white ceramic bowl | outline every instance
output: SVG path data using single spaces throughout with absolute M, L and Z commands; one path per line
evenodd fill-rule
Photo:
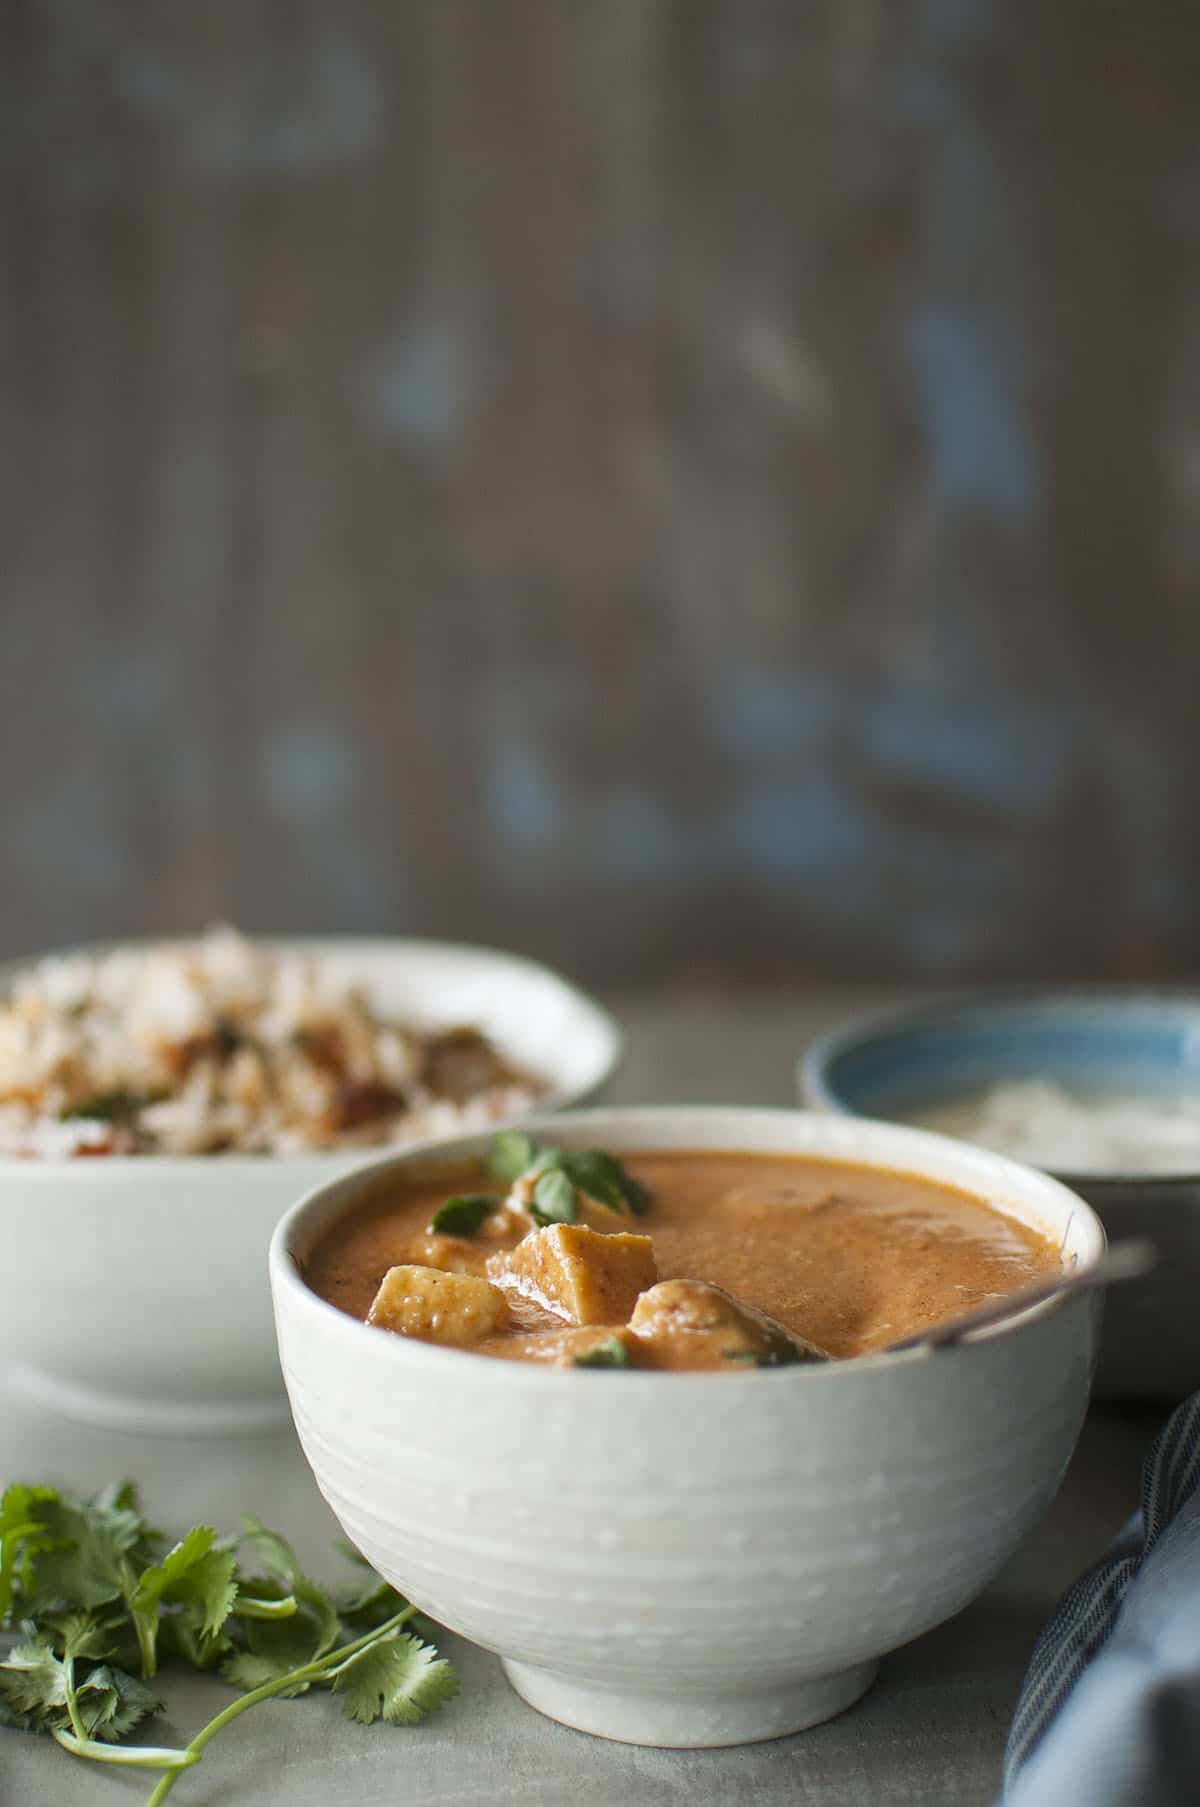
M 43 1160 L 0 1158 L 0 1318 L 17 1385 L 53 1408 L 94 1423 L 182 1433 L 250 1429 L 286 1419 L 265 1271 L 268 1240 L 281 1212 L 307 1191 L 380 1156 L 378 1148 L 297 1156 L 150 1156 Z M 315 954 L 326 966 L 363 984 L 378 1009 L 423 1026 L 476 1023 L 509 1055 L 549 1082 L 548 1109 L 593 1097 L 610 1077 L 619 1056 L 619 1031 L 600 1006 L 546 968 L 500 952 L 417 940 L 321 938 L 270 943 Z
M 271 1274 L 281 1357 L 297 1429 L 320 1488 L 354 1542 L 389 1580 L 440 1621 L 500 1655 L 516 1691 L 553 1719 L 631 1743 L 704 1747 L 771 1737 L 812 1725 L 850 1705 L 869 1686 L 880 1656 L 958 1611 L 985 1585 L 1051 1501 L 1085 1415 L 1098 1315 L 1089 1295 L 1061 1298 L 961 1347 L 735 1376 L 543 1369 L 422 1344 L 366 1327 L 323 1302 L 303 1283 L 298 1266 L 318 1235 L 363 1194 L 362 1174 L 323 1187 L 286 1216 L 271 1243 Z M 565 1147 L 742 1149 L 827 1156 L 900 1168 L 971 1189 L 1061 1243 L 1067 1257 L 1091 1263 L 1104 1244 L 1093 1212 L 1053 1179 L 937 1136 L 868 1122 L 777 1111 L 662 1108 L 574 1113 L 534 1127 Z M 450 1157 L 481 1149 L 480 1137 L 437 1145 Z M 384 1169 L 403 1174 L 404 1157 L 369 1170 L 372 1188 Z

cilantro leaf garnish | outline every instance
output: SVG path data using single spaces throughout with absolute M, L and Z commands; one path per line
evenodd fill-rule
M 161 1710 L 162 1703 L 142 1680 L 108 1664 L 103 1664 L 93 1670 L 80 1685 L 78 1692 L 82 1718 L 91 1736 L 105 1742 L 116 1743 L 130 1734 L 148 1716 Z
M 277 1581 L 289 1586 L 302 1572 L 293 1548 L 284 1538 L 264 1525 L 253 1514 L 243 1513 L 241 1520 L 241 1539 L 252 1544 L 256 1557 L 267 1574 Z
M 534 1166 L 538 1147 L 529 1136 L 521 1131 L 510 1130 L 498 1132 L 493 1138 L 487 1164 L 490 1172 L 497 1178 L 511 1182 L 521 1177 Z
M 210 1526 L 196 1526 L 172 1546 L 145 1522 L 133 1486 L 121 1483 L 86 1502 L 50 1488 L 16 1483 L 0 1497 L 0 1631 L 20 1634 L 0 1664 L 0 1727 L 45 1733 L 78 1758 L 162 1771 L 146 1807 L 161 1807 L 181 1773 L 198 1762 L 208 1741 L 263 1698 L 288 1698 L 322 1685 L 343 1694 L 345 1710 L 355 1720 L 413 1724 L 458 1692 L 458 1676 L 432 1645 L 404 1630 L 416 1611 L 354 1553 L 365 1573 L 353 1587 L 332 1593 L 305 1573 L 287 1541 L 247 1514 L 239 1538 L 220 1538 Z M 182 1662 L 203 1670 L 216 1668 L 242 1692 L 182 1749 L 124 1742 L 162 1704 L 145 1681 L 161 1666 Z M 238 1542 L 249 1545 L 265 1575 L 245 1575 L 238 1564 Z
M 503 1202 L 499 1194 L 468 1194 L 453 1196 L 436 1210 L 428 1225 L 430 1232 L 469 1236 L 477 1233 L 485 1219 Z
M 166 1094 L 160 1090 L 138 1092 L 123 1088 L 116 1088 L 109 1092 L 98 1094 L 60 1112 L 60 1121 L 85 1120 L 91 1121 L 126 1122 L 147 1106 L 161 1101 Z
M 600 1149 L 591 1149 L 572 1153 L 563 1153 L 558 1158 L 558 1165 L 576 1187 L 597 1202 L 615 1211 L 627 1208 L 636 1215 L 644 1214 L 648 1202 L 645 1190 L 615 1157 Z
M 366 1586 L 335 1597 L 342 1624 L 363 1631 L 377 1627 L 407 1604 L 394 1588 L 376 1577 Z
M 629 1210 L 636 1215 L 644 1214 L 648 1203 L 645 1189 L 614 1156 L 600 1149 L 568 1151 L 536 1143 L 526 1132 L 509 1130 L 494 1136 L 487 1164 L 492 1175 L 511 1182 L 535 1173 L 539 1176 L 535 1192 L 535 1218 L 541 1213 L 540 1221 L 574 1221 L 574 1204 L 570 1216 L 564 1216 L 566 1193 L 557 1182 L 551 1194 L 558 1207 L 558 1215 L 537 1198 L 537 1188 L 551 1173 L 563 1176 L 572 1189 L 615 1211 Z
M 577 1213 L 576 1191 L 566 1174 L 558 1167 L 550 1167 L 540 1174 L 534 1185 L 530 1210 L 536 1222 L 543 1226 L 553 1223 L 569 1223 L 575 1221 Z
M 730 1349 L 722 1352 L 725 1360 L 743 1362 L 758 1368 L 770 1368 L 788 1365 L 811 1363 L 823 1359 L 819 1354 L 793 1339 L 781 1326 L 770 1333 L 764 1346 L 760 1350 Z
M 613 1335 L 575 1356 L 574 1366 L 580 1368 L 629 1368 L 634 1366 L 627 1344 L 618 1335 Z
M 0 1498 L 0 1622 L 8 1611 L 15 1583 L 19 1575 L 27 1579 L 32 1556 L 51 1541 L 51 1534 L 42 1521 L 39 1509 L 57 1498 L 52 1488 L 12 1483 Z
M 35 1613 L 61 1606 L 90 1609 L 123 1597 L 138 1569 L 156 1557 L 161 1540 L 143 1521 L 135 1506 L 126 1503 L 126 1495 L 111 1492 L 86 1503 L 59 1494 L 39 1504 L 36 1515 L 45 1535 L 45 1543 L 32 1560 L 31 1575 L 24 1590 L 26 1606 Z
M 222 1666 L 222 1674 L 242 1685 L 260 1686 L 265 1680 L 280 1680 L 295 1670 L 323 1658 L 339 1642 L 340 1618 L 330 1597 L 317 1583 L 297 1572 L 290 1585 L 289 1598 L 295 1601 L 295 1611 L 280 1619 L 248 1618 L 241 1627 L 244 1646 Z M 264 1593 L 271 1587 L 269 1582 L 255 1592 Z
M 14 1646 L 0 1667 L 0 1690 L 11 1707 L 20 1714 L 38 1717 L 67 1706 L 67 1686 L 65 1665 L 47 1644 L 25 1643 Z
M 236 1555 L 231 1549 L 215 1549 L 216 1533 L 211 1527 L 196 1526 L 157 1564 L 144 1568 L 128 1601 L 142 1655 L 143 1675 L 154 1675 L 157 1664 L 156 1641 L 160 1610 L 165 1603 L 187 1608 L 201 1639 L 215 1639 L 229 1615 L 238 1592 Z
M 391 1723 L 416 1724 L 428 1713 L 436 1710 L 459 1693 L 460 1681 L 452 1665 L 410 1633 L 403 1632 L 381 1639 L 341 1666 L 332 1683 L 333 1692 L 342 1695 L 346 1716 L 367 1725 L 380 1717 Z

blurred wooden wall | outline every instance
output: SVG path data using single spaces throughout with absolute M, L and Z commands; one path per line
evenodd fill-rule
M 2 951 L 229 917 L 254 927 L 394 929 L 515 944 L 606 982 L 686 975 L 1151 973 L 1199 965 L 1200 533 L 1200 8 L 1164 0 L 203 0 L 8 0 L 0 10 L 0 315 L 5 596 Z

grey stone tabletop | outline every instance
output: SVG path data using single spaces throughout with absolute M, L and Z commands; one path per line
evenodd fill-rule
M 994 1801 L 1006 1728 L 1032 1642 L 1065 1585 L 1097 1555 L 1136 1501 L 1140 1457 L 1164 1413 L 1157 1408 L 1094 1407 L 1057 1502 L 992 1586 L 968 1610 L 886 1659 L 874 1689 L 845 1716 L 787 1739 L 723 1751 L 677 1752 L 612 1745 L 542 1719 L 511 1693 L 495 1658 L 446 1635 L 439 1646 L 462 1667 L 463 1694 L 417 1729 L 354 1726 L 328 1696 L 264 1703 L 228 1732 L 173 1792 L 181 1807 L 392 1807 L 400 1800 L 422 1807 L 664 1807 L 681 1802 L 716 1807 L 804 1807 L 970 1807 Z M 137 1477 L 154 1520 L 173 1529 L 199 1520 L 230 1528 L 247 1508 L 290 1536 L 316 1574 L 337 1573 L 336 1529 L 290 1432 L 235 1438 L 177 1438 L 101 1431 L 54 1419 L 4 1392 L 0 1378 L 0 1478 L 43 1478 L 90 1491 L 126 1473 Z M 813 1034 L 848 1011 L 882 1000 L 845 993 L 737 995 L 692 992 L 611 1000 L 628 1033 L 628 1054 L 613 1094 L 617 1100 L 790 1104 L 794 1056 Z M 97 1769 L 30 1735 L 0 1731 L 0 1807 L 136 1807 L 150 1791 L 147 1776 Z M 183 1742 L 229 1697 L 219 1682 L 183 1675 L 170 1677 L 162 1743 Z

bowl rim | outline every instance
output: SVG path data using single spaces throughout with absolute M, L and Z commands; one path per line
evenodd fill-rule
M 829 1081 L 830 1068 L 844 1053 L 885 1036 L 920 1030 L 945 1018 L 998 1009 L 1030 1007 L 1048 1013 L 1079 1009 L 1128 1014 L 1168 1006 L 1182 1014 L 1193 1013 L 1200 1028 L 1200 988 L 1179 984 L 1121 986 L 1099 981 L 1043 986 L 1031 983 L 1003 984 L 952 992 L 912 1006 L 898 1005 L 857 1013 L 818 1035 L 801 1051 L 794 1064 L 794 1084 L 803 1106 L 862 1121 L 896 1124 L 895 1118 L 874 1117 L 852 1105 Z M 1055 1166 L 1039 1169 L 1069 1188 L 1105 1193 L 1134 1190 L 1194 1189 L 1200 1185 L 1200 1167 L 1153 1173 L 1142 1170 L 1096 1170 Z
M 344 952 L 372 959 L 408 955 L 465 956 L 482 964 L 491 963 L 554 984 L 592 1024 L 604 1049 L 597 1071 L 583 1083 L 570 1086 L 551 1084 L 536 1106 L 538 1115 L 584 1103 L 615 1077 L 626 1057 L 625 1036 L 615 1016 L 591 994 L 555 968 L 526 955 L 478 943 L 446 941 L 431 937 L 364 934 L 281 934 L 239 930 L 245 940 L 265 948 L 315 954 Z M 291 1170 L 322 1173 L 328 1182 L 343 1176 L 347 1169 L 411 1151 L 429 1139 L 418 1139 L 302 1151 L 286 1154 L 163 1154 L 107 1155 L 94 1159 L 75 1155 L 35 1156 L 0 1153 L 0 1173 L 16 1174 L 35 1183 L 72 1177 L 126 1183 L 133 1174 L 152 1176 L 192 1175 L 205 1167 L 232 1178 Z M 113 938 L 66 945 L 0 961 L 0 993 L 18 975 L 45 960 L 189 944 L 199 938 L 192 934 Z M 515 1126 L 533 1111 L 496 1121 L 496 1129 Z
M 448 1348 L 382 1332 L 322 1299 L 302 1278 L 294 1248 L 310 1220 L 353 1210 L 353 1200 L 336 1203 L 343 1188 L 370 1184 L 387 1170 L 430 1159 L 450 1159 L 483 1151 L 490 1138 L 487 1132 L 428 1141 L 312 1188 L 281 1216 L 271 1238 L 268 1260 L 277 1331 L 285 1304 L 374 1359 L 411 1372 L 457 1376 L 460 1384 L 473 1374 L 479 1384 L 514 1389 L 575 1386 L 579 1378 L 570 1370 L 536 1363 L 488 1360 L 467 1349 Z M 899 1365 L 960 1356 L 979 1345 L 997 1342 L 1081 1300 L 1079 1294 L 1059 1294 L 948 1346 L 866 1354 L 824 1363 L 718 1376 L 723 1386 L 757 1389 L 767 1386 L 837 1384 L 835 1376 L 896 1369 Z M 829 1127 L 829 1115 L 797 1109 L 706 1105 L 650 1105 L 578 1110 L 526 1120 L 530 1134 L 577 1133 L 585 1146 L 588 1133 L 610 1130 L 628 1145 L 639 1123 L 659 1125 L 665 1118 L 683 1128 L 720 1115 L 751 1126 L 789 1123 L 801 1134 Z M 861 1124 L 870 1141 L 919 1158 L 921 1151 L 970 1159 L 972 1165 L 1049 1198 L 1067 1211 L 1066 1230 L 1077 1216 L 1093 1248 L 1082 1259 L 1089 1266 L 1106 1248 L 1106 1232 L 1094 1209 L 1055 1178 L 1002 1156 L 931 1132 L 869 1119 L 844 1117 Z M 705 1387 L 713 1382 L 713 1374 L 628 1370 L 641 1388 Z M 888 1165 L 885 1152 L 857 1157 L 863 1165 Z

